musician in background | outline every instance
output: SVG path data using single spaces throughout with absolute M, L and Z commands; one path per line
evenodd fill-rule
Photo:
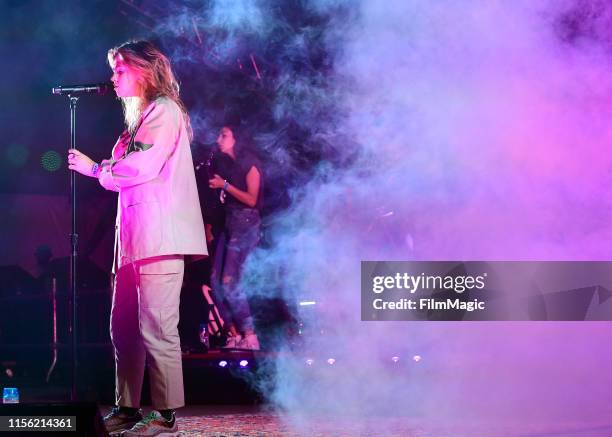
M 240 282 L 243 267 L 249 253 L 253 250 L 260 240 L 260 212 L 262 205 L 263 179 L 260 160 L 242 144 L 238 146 L 237 142 L 240 138 L 236 127 L 224 126 L 220 131 L 217 141 L 220 153 L 231 159 L 231 166 L 223 175 L 216 173 L 212 174 L 209 180 L 209 187 L 218 191 L 225 213 L 225 220 L 222 232 L 213 238 L 214 251 L 211 278 L 211 283 L 216 300 L 228 337 L 225 348 L 259 350 L 260 346 L 254 327 L 253 319 L 245 291 Z

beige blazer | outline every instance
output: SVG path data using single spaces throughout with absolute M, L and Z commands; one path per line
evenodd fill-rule
M 105 188 L 119 193 L 116 225 L 114 270 L 132 262 L 163 255 L 194 255 L 201 257 L 208 254 L 205 239 L 204 228 L 188 135 L 182 112 L 176 103 L 170 99 L 162 97 L 152 102 L 143 113 L 140 124 L 134 137 L 125 132 L 119 138 L 112 151 L 112 158 L 102 162 L 99 177 L 100 184 Z

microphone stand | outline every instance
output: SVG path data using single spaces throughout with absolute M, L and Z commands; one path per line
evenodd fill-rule
M 70 256 L 69 285 L 69 294 L 70 298 L 69 311 L 69 332 L 71 336 L 71 387 L 70 398 L 73 402 L 77 400 L 77 376 L 78 370 L 77 349 L 78 345 L 77 338 L 77 256 L 78 235 L 76 229 L 76 171 L 72 170 L 70 174 L 71 227 L 70 240 L 71 249 Z M 76 148 L 76 107 L 78 98 L 75 94 L 84 92 L 103 94 L 113 85 L 109 82 L 97 84 L 86 85 L 63 86 L 52 88 L 52 94 L 59 95 L 67 95 L 70 103 L 70 145 L 72 149 Z
M 71 346 L 71 384 L 70 401 L 77 401 L 77 295 L 77 272 L 76 274 L 78 236 L 76 228 L 76 170 L 70 170 L 70 190 L 71 212 L 71 226 L 70 243 L 71 247 L 70 258 L 69 285 L 70 306 L 69 329 L 72 343 Z M 71 149 L 76 149 L 76 107 L 78 98 L 69 94 L 70 106 L 70 113 Z

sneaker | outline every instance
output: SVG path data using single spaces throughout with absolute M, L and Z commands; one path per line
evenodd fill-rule
M 121 407 L 115 406 L 103 419 L 105 427 L 110 434 L 117 433 L 130 428 L 143 419 L 143 417 L 140 410 L 137 410 L 136 413 L 130 415 L 124 411 Z
M 239 335 L 235 335 L 237 336 L 228 336 L 226 342 L 226 344 L 221 348 L 226 349 L 235 349 L 239 347 L 238 344 L 242 341 L 242 337 Z
M 237 348 L 239 349 L 252 350 L 259 350 L 260 348 L 258 338 L 256 334 L 248 334 L 238 342 Z
M 155 436 L 164 437 L 175 437 L 180 435 L 176 421 L 175 415 L 173 412 L 171 420 L 167 420 L 157 411 L 153 411 L 136 424 L 130 429 L 122 433 L 120 437 L 151 437 Z

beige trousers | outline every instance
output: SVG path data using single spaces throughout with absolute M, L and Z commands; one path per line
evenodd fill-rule
M 184 270 L 184 261 L 182 256 L 165 256 L 146 259 L 124 266 L 116 273 L 113 293 L 110 326 L 111 337 L 115 352 L 116 378 L 116 405 L 139 408 L 145 367 L 145 362 L 148 367 L 152 407 L 159 410 L 177 408 L 184 405 L 183 380 L 180 341 L 178 331 L 180 294 Z

